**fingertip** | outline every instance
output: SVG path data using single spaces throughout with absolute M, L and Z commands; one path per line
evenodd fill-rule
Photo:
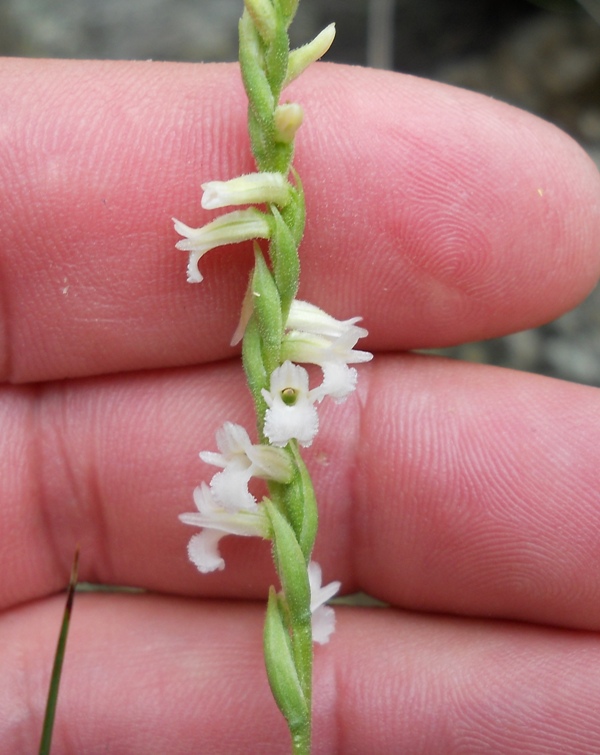
M 576 306 L 593 288 L 600 274 L 600 175 L 592 160 L 573 139 L 548 122 L 492 98 L 432 81 L 387 72 L 324 65 L 308 72 L 304 91 L 298 82 L 298 98 L 304 98 L 308 122 L 317 123 L 300 138 L 298 158 L 300 172 L 317 177 L 307 182 L 308 224 L 304 248 L 304 285 L 310 286 L 317 302 L 331 302 L 336 311 L 347 311 L 351 301 L 370 327 L 372 348 L 407 348 L 439 346 L 496 336 L 541 324 Z M 327 86 L 336 94 L 328 99 L 317 95 Z

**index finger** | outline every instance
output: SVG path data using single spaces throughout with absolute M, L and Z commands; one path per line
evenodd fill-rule
M 17 382 L 197 363 L 227 357 L 251 260 L 250 248 L 221 248 L 202 261 L 205 281 L 198 287 L 185 284 L 185 256 L 173 248 L 177 238 L 170 221 L 173 214 L 198 227 L 210 217 L 200 209 L 200 182 L 228 178 L 253 169 L 246 132 L 246 104 L 237 66 L 6 60 L 0 72 L 0 223 L 4 231 L 0 245 L 1 286 L 0 377 Z M 594 285 L 600 264 L 596 241 L 600 227 L 600 181 L 595 167 L 575 143 L 553 127 L 529 115 L 479 95 L 395 74 L 326 65 L 316 66 L 291 87 L 285 95 L 303 104 L 307 122 L 299 134 L 297 164 L 306 189 L 309 223 L 300 255 L 303 261 L 302 296 L 341 317 L 362 315 L 371 333 L 371 350 L 438 346 L 497 335 L 541 323 L 574 306 Z

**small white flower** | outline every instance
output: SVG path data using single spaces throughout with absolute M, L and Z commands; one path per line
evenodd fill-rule
M 225 471 L 215 474 L 210 484 L 211 490 L 219 502 L 228 509 L 252 508 L 257 501 L 248 490 L 248 482 L 252 476 L 287 483 L 291 479 L 293 472 L 291 463 L 286 453 L 279 448 L 258 444 L 252 444 L 246 430 L 241 426 L 227 421 L 217 432 L 216 437 L 219 453 L 205 451 L 200 453 L 200 458 L 205 462 L 221 468 Z
M 203 483 L 192 493 L 198 512 L 181 514 L 179 518 L 183 523 L 203 528 L 201 532 L 193 536 L 188 544 L 188 556 L 201 573 L 207 573 L 225 568 L 225 563 L 218 550 L 219 541 L 228 534 L 269 538 L 269 524 L 268 517 L 263 507 L 255 504 L 252 508 L 241 507 L 237 510 L 226 509 L 216 500 L 207 484 Z
M 198 262 L 206 252 L 216 247 L 258 238 L 269 238 L 271 234 L 271 227 L 266 215 L 254 208 L 235 211 L 221 216 L 199 228 L 191 228 L 173 217 L 175 231 L 186 238 L 176 243 L 176 248 L 189 252 L 187 275 L 188 282 L 202 282 L 202 276 L 198 269 Z
M 372 353 L 353 349 L 358 340 L 369 333 L 355 324 L 361 318 L 354 318 L 344 321 L 337 320 L 315 306 L 305 302 L 293 301 L 286 326 L 288 331 L 284 337 L 283 347 L 285 355 L 293 361 L 322 365 L 332 361 L 345 364 L 366 362 L 372 359 Z
M 204 209 L 211 210 L 233 205 L 260 204 L 273 203 L 283 207 L 290 201 L 290 186 L 282 173 L 272 172 L 247 174 L 227 181 L 213 181 L 202 184 L 204 192 L 201 203 Z
M 308 574 L 311 596 L 312 631 L 313 641 L 319 644 L 326 644 L 335 629 L 335 613 L 333 608 L 325 605 L 339 590 L 341 585 L 340 581 L 335 581 L 326 586 L 321 586 L 322 578 L 322 570 L 318 563 L 311 561 L 308 567 Z
M 294 300 L 291 305 L 286 327 L 291 330 L 300 330 L 332 338 L 336 338 L 355 326 L 362 318 L 356 317 L 341 321 L 333 317 L 315 305 L 299 300 Z M 367 336 L 368 332 L 365 328 L 355 327 L 356 339 Z
M 343 321 L 337 320 L 312 304 L 296 300 L 292 304 L 286 326 L 288 330 L 284 336 L 282 348 L 282 356 L 295 362 L 316 364 L 321 366 L 323 373 L 323 383 L 312 393 L 318 401 L 329 395 L 339 402 L 343 401 L 356 388 L 357 376 L 356 370 L 347 365 L 372 360 L 372 353 L 353 349 L 356 342 L 367 335 L 367 331 L 357 326 L 358 317 Z
M 286 360 L 282 365 L 273 371 L 270 381 L 270 392 L 263 389 L 262 394 L 268 406 L 265 417 L 264 432 L 272 445 L 282 447 L 295 437 L 302 446 L 310 446 L 318 430 L 318 414 L 314 404 L 315 396 L 309 389 L 308 374 L 305 369 Z

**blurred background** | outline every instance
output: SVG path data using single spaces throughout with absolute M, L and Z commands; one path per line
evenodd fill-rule
M 328 60 L 393 69 L 481 91 L 540 115 L 572 134 L 600 166 L 600 0 L 404 0 L 303 0 L 291 34 L 295 45 L 307 41 L 333 19 L 339 32 Z M 123 59 L 158 59 L 178 61 L 223 61 L 236 59 L 237 23 L 243 0 L 0 0 L 0 55 L 15 56 Z M 532 371 L 600 387 L 600 290 L 596 290 L 579 308 L 543 327 L 502 338 L 440 351 L 451 356 Z

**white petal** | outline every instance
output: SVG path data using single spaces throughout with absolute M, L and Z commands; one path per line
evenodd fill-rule
M 221 570 L 225 568 L 225 563 L 218 550 L 218 544 L 220 540 L 227 533 L 219 532 L 214 530 L 204 529 L 203 531 L 194 535 L 190 540 L 187 547 L 187 551 L 189 559 L 198 569 L 202 573 L 208 573 L 217 570 Z
M 211 481 L 210 486 L 212 492 L 217 500 L 228 510 L 234 512 L 243 509 L 250 509 L 254 508 L 256 504 L 256 500 L 248 490 L 248 483 L 250 476 L 248 471 L 234 469 L 230 467 L 221 472 L 214 475 Z
M 291 480 L 293 473 L 292 465 L 287 454 L 279 449 L 265 444 L 252 444 L 248 433 L 242 426 L 227 421 L 217 432 L 217 444 L 221 453 L 203 451 L 199 455 L 204 462 L 223 468 L 228 475 L 232 473 L 240 475 L 239 481 L 243 476 L 246 486 L 251 476 L 287 483 Z M 215 491 L 221 502 L 231 501 L 231 497 L 223 495 Z M 217 485 L 226 484 L 221 481 Z M 213 477 L 212 487 L 215 480 Z
M 287 388 L 291 388 L 296 391 L 301 395 L 308 395 L 309 387 L 309 380 L 307 371 L 298 365 L 294 364 L 287 359 L 282 365 L 274 370 L 270 379 L 270 392 L 273 397 Z
M 225 422 L 223 426 L 218 430 L 216 436 L 218 449 L 227 457 L 230 458 L 235 454 L 246 454 L 248 450 L 252 445 L 248 434 L 244 427 L 238 424 L 230 422 Z
M 318 563 L 311 561 L 308 567 L 308 574 L 311 596 L 312 632 L 313 640 L 319 644 L 323 644 L 327 643 L 335 628 L 335 614 L 334 609 L 324 604 L 337 593 L 341 585 L 340 581 L 335 581 L 326 586 L 321 586 L 322 576 L 322 570 Z
M 198 264 L 202 254 L 198 252 L 190 252 L 190 254 L 186 271 L 186 280 L 190 283 L 202 283 L 203 277 L 198 268 Z
M 229 422 L 225 422 L 223 426 L 216 432 L 216 440 L 220 453 L 204 451 L 199 454 L 200 458 L 207 463 L 224 468 L 228 468 L 232 466 L 238 469 L 246 469 L 250 467 L 251 463 L 248 457 L 248 452 L 253 448 L 247 432 L 242 426 Z
M 356 369 L 350 368 L 344 363 L 329 362 L 322 365 L 323 377 L 323 382 L 318 391 L 333 398 L 336 402 L 341 403 L 356 389 L 358 375 Z
M 335 23 L 330 23 L 327 27 L 320 32 L 314 39 L 301 47 L 294 50 L 290 53 L 287 75 L 284 83 L 284 87 L 288 86 L 290 82 L 296 79 L 310 64 L 323 56 L 327 51 L 331 45 L 335 36 Z
M 265 417 L 264 432 L 270 443 L 277 447 L 284 447 L 292 439 L 297 439 L 302 446 L 307 447 L 311 445 L 318 431 L 318 415 L 315 406 L 308 401 L 291 406 L 286 406 L 283 402 L 279 402 L 267 410 Z
M 311 597 L 311 611 L 315 611 L 320 606 L 329 600 L 339 591 L 341 584 L 339 581 L 335 581 L 324 587 L 321 585 L 322 579 L 322 570 L 319 564 L 314 561 L 310 561 L 308 568 L 308 574 Z
M 174 223 L 174 229 L 179 235 L 183 236 L 188 239 L 193 236 L 200 229 L 195 229 L 187 225 L 175 218 L 172 218 L 172 222 Z M 182 243 L 181 241 L 177 243 Z
M 268 517 L 263 507 L 254 504 L 251 508 L 240 508 L 234 511 L 228 510 L 217 501 L 208 485 L 204 482 L 194 490 L 194 499 L 198 512 L 180 514 L 179 518 L 183 523 L 202 528 L 202 532 L 191 538 L 188 547 L 188 554 L 191 560 L 202 573 L 224 568 L 224 562 L 219 553 L 218 544 L 221 538 L 228 534 L 269 538 L 269 526 Z
M 313 641 L 319 644 L 326 644 L 335 630 L 335 613 L 334 609 L 326 605 L 322 605 L 312 614 L 311 621 L 312 637 Z
M 226 533 L 247 536 L 255 536 L 268 537 L 268 518 L 262 506 L 256 505 L 245 507 L 240 507 L 234 510 L 225 508 L 216 498 L 207 484 L 203 483 L 194 490 L 194 500 L 198 508 L 198 512 L 180 514 L 179 518 L 183 523 L 199 527 L 218 530 Z
M 205 463 L 223 468 L 227 465 L 227 461 L 222 454 L 214 452 L 204 451 L 199 453 L 199 456 Z
M 316 364 L 321 365 L 329 361 L 336 361 L 346 363 L 358 363 L 372 360 L 372 354 L 368 352 L 357 350 L 353 348 L 359 337 L 356 332 L 359 328 L 352 328 L 334 338 L 301 330 L 292 330 L 285 333 L 282 345 L 282 353 L 285 358 L 295 362 Z

